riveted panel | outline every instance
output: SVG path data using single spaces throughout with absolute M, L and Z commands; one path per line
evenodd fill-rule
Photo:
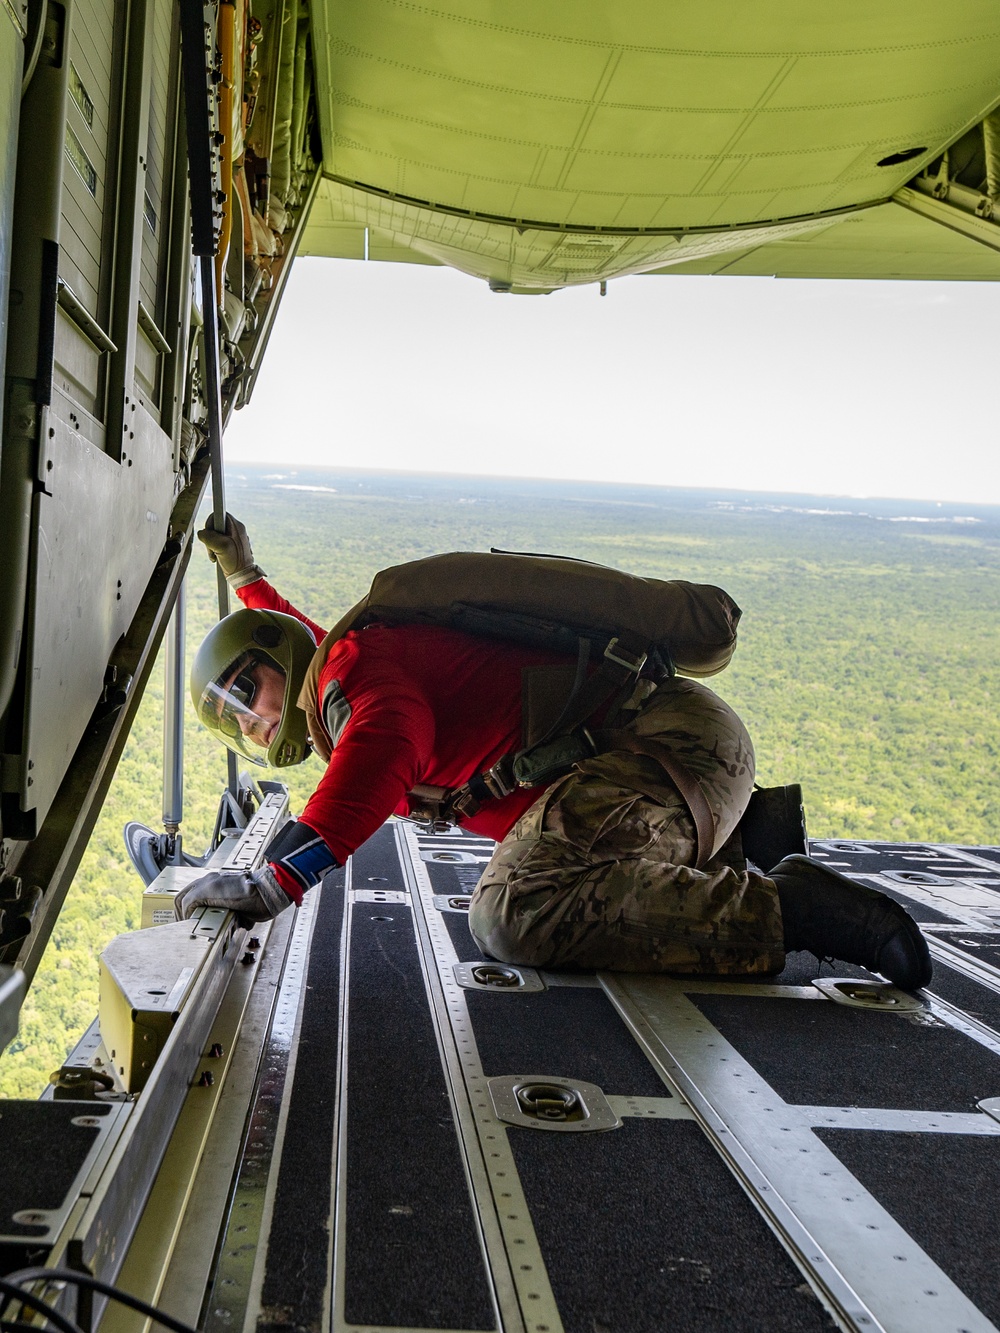
M 118 0 L 76 0 L 69 10 L 67 54 L 70 63 L 65 152 L 67 163 L 63 181 L 60 274 L 93 317 L 104 322 L 102 277 L 107 254 L 107 227 L 113 217 L 115 189 L 114 163 L 117 150 L 120 103 L 120 59 L 116 35 L 123 30 L 118 18 Z
M 174 110 L 176 101 L 177 69 L 179 46 L 177 10 L 171 0 L 154 0 L 151 27 L 151 46 L 149 56 L 149 109 L 148 142 L 146 147 L 140 285 L 141 299 L 151 318 L 161 327 L 163 314 L 164 264 L 166 258 L 174 143 Z
M 42 471 L 47 487 L 34 495 L 32 522 L 33 537 L 23 749 L 15 771 L 21 811 L 33 811 L 37 826 L 48 808 L 104 689 L 106 672 L 116 644 L 130 624 L 164 544 L 173 500 L 174 481 L 172 444 L 140 407 L 131 415 L 126 451 L 119 465 L 79 429 L 82 416 L 60 402 L 48 418 L 52 435 L 47 437 Z
M 620 202 L 647 193 L 702 201 L 689 225 L 716 225 L 719 193 L 732 195 L 732 223 L 785 218 L 886 198 L 994 104 L 998 72 L 996 12 L 983 0 L 917 10 L 897 0 L 861 14 L 853 5 L 806 25 L 781 1 L 747 7 L 645 6 L 620 15 L 604 4 L 508 6 L 494 12 L 460 0 L 430 9 L 393 0 L 351 1 L 315 13 L 325 166 L 331 175 L 446 208 L 573 226 L 598 226 L 585 191 L 600 191 Z M 518 213 L 518 190 L 523 184 L 536 188 L 533 213 Z M 877 165 L 883 158 L 918 147 L 925 151 L 888 168 Z M 617 225 L 645 226 L 642 204 Z

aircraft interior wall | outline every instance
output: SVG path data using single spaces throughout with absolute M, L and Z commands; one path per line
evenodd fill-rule
M 1000 279 L 1000 60 L 990 4 L 845 6 L 808 26 L 777 0 L 720 22 L 706 6 L 680 5 L 666 33 L 663 6 L 487 6 L 261 0 L 13 0 L 0 17 L 0 356 L 5 369 L 0 463 L 0 1040 L 7 1040 L 103 801 L 181 588 L 199 507 L 209 490 L 221 518 L 223 428 L 250 399 L 295 254 L 453 265 L 503 293 L 536 292 L 638 272 L 979 280 Z M 997 1332 L 981 1195 L 970 1188 L 971 1243 L 955 1219 L 908 1224 L 893 1173 L 930 1192 L 943 1217 L 968 1178 L 996 1179 L 1000 975 L 997 849 L 823 843 L 815 854 L 906 899 L 933 936 L 939 989 L 909 1000 L 869 975 L 695 991 L 676 982 L 497 970 L 469 944 L 467 889 L 489 851 L 482 841 L 388 825 L 298 913 L 251 931 L 221 911 L 174 923 L 172 895 L 204 868 L 150 853 L 142 929 L 111 942 L 101 961 L 101 1013 L 40 1102 L 0 1102 L 0 1275 L 34 1262 L 137 1290 L 204 1329 L 560 1333 L 836 1327 L 851 1333 Z M 281 784 L 238 781 L 233 768 L 207 865 L 252 870 L 290 813 Z M 33 1279 L 74 1333 L 140 1333 L 148 1322 L 50 1275 Z M 913 1055 L 905 1089 L 878 1061 L 878 1042 Z M 765 1028 L 790 1059 L 776 1061 L 754 1035 Z M 819 1029 L 840 1081 L 814 1060 Z M 679 1179 L 690 1229 L 669 1207 Z M 801 1086 L 811 1068 L 824 1097 Z
M 220 452 L 222 418 L 248 396 L 298 236 L 313 173 L 309 149 L 308 33 L 292 0 L 273 6 L 251 32 L 247 5 L 222 5 L 193 56 L 206 133 L 199 147 L 212 197 L 191 202 L 179 6 L 169 0 L 39 2 L 25 18 L 31 52 L 11 22 L 2 28 L 10 97 L 0 129 L 7 168 L 3 175 L 2 257 L 10 260 L 9 308 L 0 497 L 5 540 L 0 546 L 0 712 L 2 731 L 0 960 L 33 972 L 114 768 L 189 558 L 192 519 L 209 474 L 212 384 L 218 383 L 214 451 Z M 205 307 L 191 224 L 207 217 L 222 335 L 211 354 L 204 333 Z M 17 100 L 22 61 L 27 75 L 23 99 Z

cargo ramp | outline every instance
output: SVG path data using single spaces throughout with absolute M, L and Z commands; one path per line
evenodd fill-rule
M 530 1333 L 856 1329 L 861 1333 L 986 1333 L 1000 1321 L 991 1232 L 1000 1175 L 1000 852 L 995 848 L 815 841 L 811 855 L 905 902 L 930 938 L 936 976 L 926 992 L 902 993 L 861 969 L 794 953 L 782 974 L 769 982 L 539 971 L 484 959 L 468 932 L 468 897 L 493 846 L 486 839 L 391 821 L 293 911 L 249 933 L 218 912 L 116 939 L 103 957 L 101 1017 L 45 1100 L 4 1104 L 2 1249 L 8 1271 L 20 1263 L 70 1264 L 116 1283 L 210 1333 L 239 1329 L 496 1331 Z M 215 864 L 252 865 L 288 806 L 275 787 L 247 828 L 223 840 Z M 157 915 L 188 870 L 171 866 L 147 891 L 147 921 Z M 103 1330 L 142 1327 L 142 1317 L 100 1301 L 91 1310 Z M 48 1286 L 47 1295 L 78 1318 L 71 1287 Z

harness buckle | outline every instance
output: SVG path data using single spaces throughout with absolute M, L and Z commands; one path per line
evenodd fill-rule
M 409 794 L 410 806 L 409 820 L 433 833 L 444 833 L 456 822 L 450 818 L 449 802 L 450 792 L 445 788 L 426 785 L 416 785 Z
M 463 818 L 469 818 L 474 816 L 480 807 L 480 803 L 475 797 L 468 784 L 453 792 L 448 804 L 454 823 L 460 823 Z
M 505 754 L 489 769 L 480 775 L 491 796 L 497 799 L 502 799 L 511 793 L 517 785 L 514 779 L 512 769 L 512 756 Z
M 643 651 L 630 655 L 624 647 L 619 648 L 620 640 L 617 636 L 611 639 L 604 651 L 604 657 L 614 663 L 623 667 L 631 673 L 637 675 L 642 671 L 648 661 L 648 653 Z

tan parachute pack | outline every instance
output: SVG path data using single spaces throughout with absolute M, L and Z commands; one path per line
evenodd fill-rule
M 368 595 L 341 619 L 327 637 L 327 645 L 368 623 L 444 625 L 474 633 L 576 653 L 580 635 L 597 642 L 626 634 L 642 639 L 681 674 L 699 677 L 714 675 L 726 667 L 735 649 L 740 608 L 721 588 L 679 580 L 644 578 L 598 564 L 559 556 L 519 554 L 495 551 L 441 554 L 387 568 L 376 575 Z
M 529 788 L 548 784 L 583 758 L 604 749 L 636 750 L 654 758 L 676 785 L 691 814 L 697 837 L 697 865 L 703 865 L 712 852 L 713 822 L 708 803 L 695 777 L 663 745 L 639 739 L 622 729 L 591 733 L 584 724 L 607 705 L 606 727 L 624 719 L 623 707 L 642 679 L 656 682 L 679 671 L 690 676 L 710 676 L 724 669 L 734 653 L 740 609 L 719 587 L 638 577 L 594 563 L 562 557 L 493 551 L 443 554 L 391 567 L 377 574 L 367 596 L 333 627 L 320 645 L 307 672 L 298 703 L 305 712 L 315 748 L 326 761 L 331 755 L 320 716 L 318 680 L 331 646 L 349 632 L 370 624 L 435 625 L 565 653 L 576 665 L 537 668 L 524 672 L 522 747 L 456 789 L 419 786 L 410 793 L 411 814 L 440 828 L 474 815 L 484 802 L 504 797 L 516 786 Z
M 581 644 L 591 645 L 607 664 L 618 662 L 632 674 L 658 679 L 677 671 L 697 678 L 716 674 L 728 664 L 735 649 L 740 608 L 721 588 L 684 581 L 644 578 L 594 563 L 564 557 L 491 551 L 435 555 L 388 568 L 377 574 L 367 595 L 328 632 L 310 667 L 299 699 L 316 737 L 318 675 L 331 646 L 348 632 L 372 623 L 438 625 L 564 653 L 571 659 L 579 656 Z

